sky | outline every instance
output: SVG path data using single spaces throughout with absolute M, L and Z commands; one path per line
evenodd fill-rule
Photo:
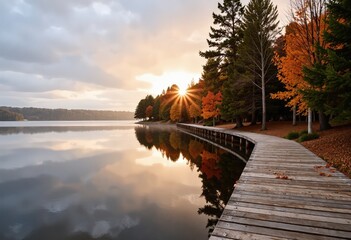
M 44 0 L 0 0 L 0 106 L 56 108 L 134 111 L 139 100 L 150 94 L 155 96 L 174 83 L 184 88 L 192 81 L 197 82 L 200 77 L 205 60 L 199 56 L 199 52 L 207 49 L 206 39 L 213 21 L 211 12 L 217 12 L 217 0 Z M 273 3 L 277 5 L 282 23 L 286 22 L 286 16 L 289 0 L 274 0 Z M 244 0 L 242 4 L 247 4 L 248 0 Z

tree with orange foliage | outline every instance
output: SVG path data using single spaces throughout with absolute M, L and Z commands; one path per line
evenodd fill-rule
M 318 52 L 316 46 L 324 46 L 323 33 L 326 29 L 325 20 L 326 15 L 325 12 L 325 0 L 294 0 L 292 4 L 293 20 L 287 28 L 285 37 L 286 43 L 285 48 L 286 56 L 280 57 L 276 55 L 275 62 L 278 68 L 278 79 L 285 85 L 286 91 L 270 95 L 273 98 L 280 99 L 288 101 L 287 105 L 293 108 L 298 107 L 297 113 L 308 113 L 308 132 L 312 133 L 312 112 L 306 100 L 304 99 L 303 92 L 311 88 L 311 85 L 305 81 L 303 69 L 312 65 L 321 60 Z M 321 130 L 329 127 L 325 123 L 325 116 L 320 110 L 320 122 Z
M 308 83 L 304 81 L 303 76 L 302 70 L 304 65 L 308 64 L 308 54 L 305 53 L 304 48 L 299 43 L 298 45 L 296 41 L 298 33 L 295 29 L 296 27 L 296 23 L 292 23 L 286 28 L 285 43 L 285 56 L 280 57 L 277 53 L 274 59 L 275 63 L 278 68 L 278 78 L 285 86 L 285 91 L 280 92 L 270 95 L 274 99 L 288 100 L 287 105 L 292 108 L 297 107 L 297 112 L 302 114 L 306 113 L 308 108 L 307 103 L 303 100 L 303 96 L 300 91 L 309 87 Z
M 174 122 L 176 122 L 180 120 L 181 118 L 181 108 L 179 102 L 175 102 L 172 106 L 170 110 L 170 119 Z
M 207 95 L 202 98 L 202 114 L 201 114 L 204 119 L 207 119 L 212 118 L 213 122 L 213 126 L 215 126 L 215 119 L 219 116 L 220 112 L 219 107 L 221 105 L 222 101 L 222 95 L 220 91 L 216 94 L 210 91 L 208 91 Z
M 195 123 L 197 123 L 197 118 L 201 116 L 201 109 L 199 105 L 198 107 L 198 105 L 194 103 L 190 105 L 189 108 L 189 114 L 190 118 L 193 118 Z
M 149 105 L 150 106 L 147 106 L 145 113 L 147 118 L 151 119 L 151 118 L 153 115 L 153 106 Z

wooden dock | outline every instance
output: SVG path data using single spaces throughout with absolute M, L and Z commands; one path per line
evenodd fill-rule
M 273 239 L 279 240 L 290 239 L 314 239 L 318 240 L 329 239 L 351 239 L 351 180 L 341 173 L 332 168 L 326 167 L 326 162 L 296 142 L 272 136 L 187 124 L 179 124 L 179 127 L 196 135 L 209 138 L 214 136 L 226 140 L 234 136 L 238 136 L 255 144 L 254 149 L 227 205 L 209 240 L 230 239 L 260 239 L 264 240 Z

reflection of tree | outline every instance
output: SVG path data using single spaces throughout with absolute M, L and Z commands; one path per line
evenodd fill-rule
M 166 131 L 156 127 L 140 126 L 142 127 L 136 127 L 135 130 L 136 137 L 140 144 L 144 145 L 148 149 L 152 149 L 153 146 L 163 154 L 167 159 L 171 159 L 173 161 L 177 161 L 180 155 L 179 144 L 180 146 L 180 141 L 179 137 L 176 132 L 172 131 Z M 171 137 L 172 132 L 173 136 Z
M 205 175 L 207 179 L 210 179 L 214 177 L 220 180 L 221 170 L 218 166 L 219 157 L 217 153 L 211 153 L 205 150 L 202 153 L 202 164 L 200 170 Z
M 171 145 L 174 149 L 178 149 L 180 148 L 180 144 L 181 140 L 180 133 L 178 132 L 172 131 L 174 132 L 171 132 L 169 140 Z
M 189 147 L 189 152 L 193 160 L 194 159 L 195 159 L 200 156 L 200 155 L 203 150 L 203 144 L 198 141 L 194 140 L 190 140 Z
M 196 168 L 202 181 L 202 195 L 206 201 L 206 205 L 198 210 L 198 214 L 205 214 L 209 216 L 207 226 L 209 233 L 212 232 L 217 222 L 223 211 L 225 205 L 228 201 L 234 189 L 234 184 L 239 178 L 246 164 L 238 158 L 227 152 L 201 140 L 179 132 L 175 130 L 163 130 L 159 128 L 147 127 L 137 127 L 135 131 L 138 141 L 150 150 L 153 146 L 165 156 L 173 161 L 178 161 L 180 154 L 187 160 L 191 169 Z M 245 149 L 240 153 L 238 147 L 237 151 L 241 156 L 245 156 Z M 152 139 L 152 144 L 148 141 Z
M 203 185 L 203 192 L 202 194 L 205 198 L 207 203 L 204 207 L 199 209 L 198 212 L 200 214 L 205 214 L 211 217 L 208 220 L 207 227 L 209 230 L 209 232 L 212 232 L 218 220 L 222 213 L 224 208 L 230 197 L 234 189 L 234 183 L 238 180 L 245 165 L 241 160 L 226 152 L 222 150 L 216 149 L 218 161 L 217 160 L 216 165 L 211 165 L 211 169 L 206 169 L 207 171 L 211 170 L 210 174 L 207 172 L 203 172 L 199 175 L 202 179 Z M 210 154 L 211 158 L 211 164 L 215 163 L 214 162 L 213 157 L 214 153 Z M 217 175 L 219 171 L 220 175 Z M 204 161 L 204 157 L 202 160 Z

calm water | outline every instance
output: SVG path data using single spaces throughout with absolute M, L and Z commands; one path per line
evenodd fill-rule
M 216 148 L 211 145 L 179 132 L 173 128 L 165 129 L 135 125 L 131 122 L 18 122 L 6 123 L 2 122 L 0 128 L 0 240 L 21 239 L 51 239 L 107 239 L 207 239 L 233 189 L 233 184 L 239 177 L 244 166 L 243 162 L 222 150 Z

